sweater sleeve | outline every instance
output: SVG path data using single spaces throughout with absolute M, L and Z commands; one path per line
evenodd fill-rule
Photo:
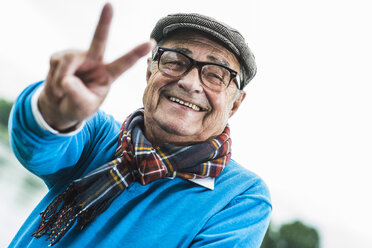
M 261 244 L 269 224 L 271 209 L 270 198 L 265 184 L 262 181 L 262 184 L 248 190 L 244 193 L 234 198 L 226 207 L 210 218 L 203 228 L 194 239 L 190 247 L 194 248 L 198 247 L 209 248 L 223 248 L 227 247 L 244 248 L 259 248 Z
M 13 152 L 22 165 L 34 174 L 42 178 L 49 188 L 55 184 L 61 177 L 65 177 L 68 173 L 68 169 L 79 163 L 83 156 L 94 156 L 95 154 L 89 151 L 92 146 L 96 147 L 98 142 L 104 144 L 104 138 L 108 139 L 117 133 L 117 129 L 108 127 L 115 122 L 112 118 L 107 122 L 108 117 L 101 112 L 97 114 L 87 121 L 82 130 L 71 136 L 61 136 L 44 129 L 38 124 L 32 112 L 31 101 L 33 93 L 42 85 L 42 81 L 28 87 L 22 92 L 15 102 L 10 116 L 9 123 L 10 142 Z M 105 129 L 113 131 L 101 137 L 96 134 L 102 133 L 99 129 Z M 85 161 L 88 158 L 84 157 Z

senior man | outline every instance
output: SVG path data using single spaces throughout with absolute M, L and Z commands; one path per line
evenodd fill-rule
M 31 214 L 12 242 L 9 247 L 45 247 L 49 245 L 62 247 L 259 247 L 268 225 L 271 208 L 268 190 L 260 178 L 231 159 L 231 141 L 229 135 L 228 119 L 237 111 L 245 96 L 243 89 L 256 73 L 254 58 L 241 35 L 235 30 L 211 18 L 196 14 L 184 14 L 170 15 L 158 21 L 151 35 L 152 41 L 140 45 L 125 55 L 108 64 L 102 62 L 112 14 L 111 4 L 105 4 L 90 47 L 87 52 L 65 51 L 52 56 L 48 75 L 45 81 L 34 84 L 25 89 L 15 103 L 10 122 L 11 141 L 14 152 L 22 164 L 29 170 L 44 180 L 50 190 Z M 152 57 L 148 59 L 147 84 L 143 97 L 144 108 L 134 111 L 122 125 L 98 109 L 109 91 L 112 82 L 152 49 Z M 130 92 L 130 85 L 126 91 L 122 92 L 123 100 Z

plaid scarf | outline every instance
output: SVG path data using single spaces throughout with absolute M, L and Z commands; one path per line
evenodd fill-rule
M 143 185 L 165 177 L 177 177 L 185 179 L 191 179 L 211 177 L 217 177 L 228 163 L 231 155 L 230 151 L 231 143 L 228 126 L 219 137 L 198 144 L 186 146 L 176 146 L 167 144 L 154 148 L 142 132 L 144 120 L 144 109 L 139 109 L 130 115 L 123 124 L 121 128 L 114 160 L 102 166 L 82 177 L 72 182 L 65 191 L 56 197 L 41 214 L 41 221 L 37 230 L 33 235 L 36 239 L 46 234 L 51 246 L 57 243 L 77 221 L 82 229 L 108 208 L 115 198 L 127 188 L 132 182 L 136 181 Z

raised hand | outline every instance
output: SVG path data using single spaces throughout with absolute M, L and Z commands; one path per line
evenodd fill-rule
M 147 42 L 140 45 L 121 57 L 110 63 L 106 64 L 103 61 L 104 54 L 113 12 L 111 4 L 106 4 L 103 9 L 93 38 L 90 47 L 88 51 L 66 51 L 54 54 L 51 58 L 49 72 L 45 82 L 45 86 L 39 97 L 38 106 L 43 117 L 48 124 L 55 129 L 63 132 L 72 130 L 78 126 L 81 122 L 95 113 L 103 102 L 108 92 L 113 81 L 119 76 L 133 65 L 139 59 L 147 54 L 154 46 L 153 42 Z

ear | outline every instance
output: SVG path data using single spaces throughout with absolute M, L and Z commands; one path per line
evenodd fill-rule
M 147 65 L 146 80 L 148 84 L 149 79 L 152 74 L 152 59 L 150 56 L 147 60 Z
M 233 104 L 233 106 L 230 112 L 229 117 L 231 117 L 238 109 L 245 98 L 246 94 L 246 92 L 242 91 L 239 94 L 239 95 Z

